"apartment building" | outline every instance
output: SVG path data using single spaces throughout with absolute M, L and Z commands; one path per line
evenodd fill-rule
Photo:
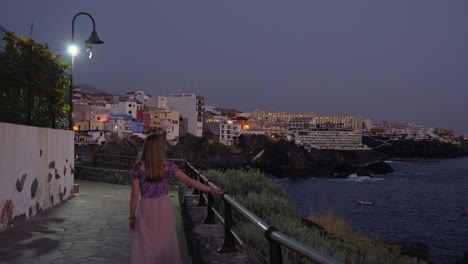
M 74 122 L 78 122 L 90 120 L 90 107 L 88 104 L 88 103 L 81 102 L 77 102 L 73 104 L 73 118 Z
M 447 140 L 443 138 L 436 134 L 432 128 L 428 128 L 423 126 L 409 125 L 404 125 L 404 127 L 400 124 L 395 127 L 385 126 L 377 126 L 371 129 L 363 135 L 374 137 L 378 137 L 395 140 L 406 139 L 418 141 L 427 140 L 437 140 L 443 142 L 447 142 Z
M 166 108 L 168 107 L 168 97 L 164 96 L 155 96 L 153 97 L 149 97 L 149 98 L 144 104 L 145 110 L 153 110 L 157 109 Z
M 198 137 L 202 137 L 203 133 L 203 112 L 202 108 L 204 104 L 204 98 L 200 96 L 193 94 L 173 94 L 168 97 L 168 106 L 172 109 L 179 112 L 181 117 L 187 120 L 187 132 Z
M 135 100 L 128 100 L 130 101 L 119 102 L 115 104 L 113 109 L 112 112 L 113 115 L 131 115 L 132 118 L 135 119 L 137 118 L 137 112 L 138 110 L 142 110 L 143 108 L 142 104 L 141 104 Z
M 255 110 L 252 114 L 252 118 L 259 120 L 262 122 L 263 126 L 273 126 L 277 125 L 281 126 L 285 126 L 289 123 L 288 122 L 295 118 L 311 118 L 315 116 L 313 113 L 298 113 L 276 112 L 271 112 L 259 110 Z
M 267 135 L 273 138 L 278 139 L 286 139 L 288 134 L 288 129 L 284 127 L 278 126 L 263 126 L 259 128 L 256 130 L 264 132 Z
M 333 131 L 323 130 L 298 130 L 290 133 L 289 137 L 294 140 L 296 144 L 301 145 L 308 149 L 314 148 L 315 149 L 336 149 L 340 150 L 347 149 L 367 149 L 367 147 L 362 144 L 362 132 L 356 130 L 352 131 L 338 130 Z
M 328 130 L 355 130 L 362 131 L 364 118 L 363 117 L 347 116 L 315 116 L 315 123 L 318 128 Z
M 108 121 L 104 122 L 104 130 L 107 130 L 116 133 L 119 138 L 125 138 L 129 137 L 133 134 L 132 127 L 132 116 L 128 114 L 116 114 L 110 116 Z
M 205 111 L 203 121 L 203 129 L 208 132 L 210 132 L 217 141 L 220 140 L 220 135 L 221 127 L 220 122 L 221 124 L 224 120 L 228 120 L 226 116 L 222 116 L 218 114 L 213 113 L 210 111 Z
M 239 136 L 242 129 L 241 127 L 242 125 L 235 122 L 232 120 L 224 119 L 219 122 L 220 130 L 219 142 L 223 144 L 228 146 L 232 146 L 234 143 L 234 138 Z
M 316 127 L 315 120 L 315 118 L 313 117 L 304 117 L 302 118 L 294 118 L 289 121 L 287 125 L 288 132 L 289 131 L 302 130 L 306 130 L 311 129 Z

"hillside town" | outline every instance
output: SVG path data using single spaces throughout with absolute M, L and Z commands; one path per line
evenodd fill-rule
M 129 92 L 124 95 L 111 95 L 106 93 L 82 91 L 78 85 L 73 87 L 75 144 L 99 144 L 109 139 L 112 134 L 122 138 L 127 138 L 134 135 L 144 138 L 147 133 L 155 128 L 164 130 L 167 134 L 167 141 L 174 146 L 182 135 L 189 133 L 197 137 L 209 136 L 211 140 L 216 141 L 228 146 L 234 146 L 241 135 L 265 135 L 274 140 L 285 139 L 303 146 L 307 149 L 366 150 L 371 149 L 363 144 L 363 136 L 369 137 L 381 140 L 398 140 L 409 139 L 417 141 L 437 141 L 458 144 L 463 140 L 463 136 L 447 128 L 431 128 L 399 122 L 384 122 L 380 124 L 373 124 L 369 118 L 358 116 L 321 116 L 311 112 L 299 113 L 274 112 L 258 110 L 249 113 L 236 110 L 205 105 L 204 97 L 193 93 L 173 94 L 166 96 L 152 96 L 140 91 Z

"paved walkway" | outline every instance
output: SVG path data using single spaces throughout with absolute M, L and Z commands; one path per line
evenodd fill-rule
M 128 218 L 130 191 L 130 187 L 110 184 L 84 181 L 74 181 L 79 184 L 80 190 L 73 198 L 43 214 L 31 218 L 14 227 L 0 233 L 0 263 L 107 263 L 130 263 L 131 233 L 128 227 Z M 176 209 L 177 232 L 182 256 L 185 264 L 189 262 L 177 195 L 176 191 L 172 191 L 171 196 Z

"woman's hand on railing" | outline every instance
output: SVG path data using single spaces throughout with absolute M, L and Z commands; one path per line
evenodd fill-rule
M 210 189 L 210 193 L 213 195 L 217 196 L 222 195 L 225 191 L 221 189 L 217 189 L 212 187 Z

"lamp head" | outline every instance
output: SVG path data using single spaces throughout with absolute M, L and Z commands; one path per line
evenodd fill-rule
M 72 44 L 73 45 L 70 45 L 68 50 L 69 52 L 73 57 L 77 55 L 78 53 L 78 47 L 76 45 Z
M 84 42 L 86 43 L 88 42 L 92 44 L 102 44 L 105 42 L 101 40 L 98 36 L 96 31 L 94 30 L 93 29 L 91 36 Z

